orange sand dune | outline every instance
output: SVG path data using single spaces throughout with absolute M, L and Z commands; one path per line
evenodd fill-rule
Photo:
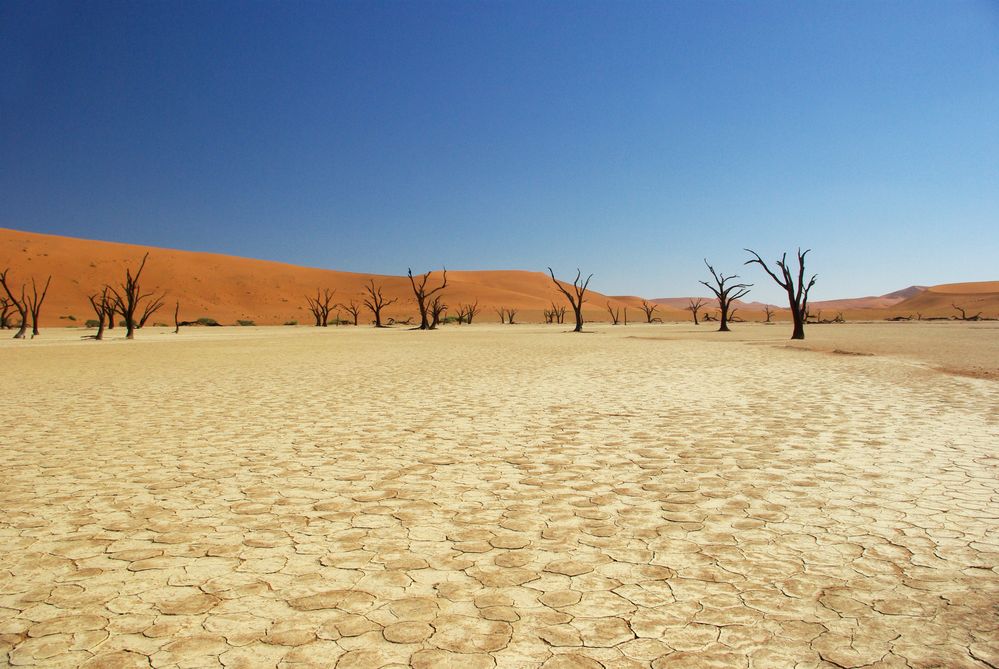
M 216 254 L 173 250 L 33 233 L 0 228 L 0 269 L 10 267 L 10 278 L 16 285 L 53 276 L 52 284 L 41 315 L 42 326 L 81 324 L 94 317 L 86 297 L 106 284 L 121 282 L 127 266 L 135 269 L 145 252 L 150 254 L 142 280 L 143 289 L 167 293 L 166 305 L 150 322 L 172 323 L 174 302 L 179 301 L 181 321 L 209 317 L 229 325 L 242 318 L 261 324 L 279 324 L 292 321 L 310 325 L 312 317 L 306 306 L 305 294 L 314 294 L 318 287 L 336 289 L 335 301 L 361 303 L 364 285 L 371 279 L 383 286 L 385 295 L 399 300 L 385 311 L 383 316 L 403 320 L 418 315 L 408 278 L 334 271 Z M 517 320 L 541 321 L 543 311 L 552 301 L 565 302 L 546 273 L 523 271 L 449 271 L 445 300 L 451 306 L 478 301 L 481 321 L 499 321 L 495 308 L 517 309 Z M 605 304 L 629 309 L 629 319 L 638 320 L 638 298 L 611 298 L 589 290 L 585 313 L 590 320 L 609 320 Z M 427 285 L 437 285 L 442 274 L 436 270 Z M 372 317 L 365 309 L 360 322 L 368 323 Z M 684 318 L 681 313 L 669 313 L 665 318 Z
M 999 294 L 999 281 L 987 281 L 985 282 L 969 282 L 961 283 L 943 284 L 929 288 L 930 292 L 943 294 L 963 294 L 994 293 Z
M 150 321 L 172 324 L 173 306 L 179 300 L 181 321 L 209 317 L 230 325 L 243 318 L 261 324 L 312 323 L 304 296 L 322 288 L 336 289 L 335 301 L 361 303 L 364 286 L 370 279 L 383 286 L 385 296 L 399 300 L 384 311 L 385 319 L 405 320 L 418 314 L 407 277 L 342 272 L 217 254 L 183 251 L 55 236 L 0 228 L 0 268 L 10 268 L 10 279 L 15 285 L 54 276 L 41 316 L 42 326 L 79 325 L 94 317 L 86 297 L 106 284 L 121 282 L 126 267 L 136 268 L 144 253 L 150 254 L 142 284 L 144 289 L 167 293 L 166 304 Z M 905 298 L 910 289 L 875 298 L 814 302 L 811 312 L 830 319 L 841 311 L 848 320 L 880 320 L 897 315 L 950 316 L 956 314 L 951 303 L 967 308 L 969 315 L 981 312 L 984 317 L 999 317 L 999 281 L 993 282 L 948 284 L 917 291 L 913 296 Z M 449 271 L 445 300 L 454 310 L 459 304 L 479 301 L 479 321 L 499 321 L 495 309 L 516 309 L 519 322 L 539 322 L 550 302 L 565 303 L 545 272 L 505 270 L 501 271 Z M 587 321 L 609 321 L 608 303 L 630 322 L 644 321 L 640 296 L 607 296 L 590 290 L 584 310 Z M 684 309 L 688 298 L 658 298 L 655 316 L 665 321 L 686 321 L 691 317 Z M 738 317 L 748 320 L 763 320 L 763 304 L 737 302 Z M 777 310 L 774 319 L 787 320 L 786 308 Z M 716 311 L 714 300 L 706 300 L 706 314 Z M 372 316 L 364 309 L 360 322 L 369 323 Z M 441 272 L 435 271 L 429 285 L 437 285 Z
M 902 315 L 911 314 L 954 316 L 958 313 L 953 305 L 963 308 L 969 317 L 981 312 L 982 317 L 993 318 L 999 317 L 999 280 L 988 282 L 958 283 L 935 286 L 896 305 L 892 309 Z

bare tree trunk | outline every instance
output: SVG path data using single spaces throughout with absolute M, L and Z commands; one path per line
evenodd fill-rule
M 376 287 L 372 278 L 365 287 L 368 296 L 363 299 L 364 305 L 372 312 L 375 319 L 375 328 L 381 328 L 385 327 L 381 321 L 381 313 L 384 308 L 396 302 L 398 298 L 388 299 L 383 296 L 381 286 Z
M 743 264 L 759 264 L 774 281 L 786 291 L 793 323 L 792 339 L 805 339 L 804 327 L 808 312 L 808 295 L 811 288 L 815 284 L 817 276 L 813 274 L 806 286 L 804 277 L 805 273 L 805 257 L 810 249 L 803 252 L 799 248 L 797 254 L 799 267 L 796 280 L 786 262 L 787 252 L 783 254 L 781 259 L 776 261 L 776 265 L 781 273 L 780 277 L 765 263 L 758 253 L 749 249 L 744 249 L 755 256 Z
M 150 317 L 164 305 L 165 293 L 148 302 L 144 308 L 141 316 L 138 322 L 138 329 L 143 328 Z
M 511 325 L 515 324 L 515 317 L 517 313 L 517 310 L 509 308 L 508 307 L 506 311 L 507 315 L 507 322 Z
M 89 295 L 88 299 L 98 318 L 98 330 L 95 336 L 95 340 L 99 341 L 103 339 L 105 327 L 105 321 L 107 317 L 107 303 L 109 298 L 108 294 L 109 288 L 105 285 L 98 301 L 98 295 Z
M 46 296 L 52 278 L 50 274 L 47 280 L 41 295 L 39 296 L 34 277 L 32 277 L 32 295 L 28 298 L 29 302 L 29 307 L 32 318 L 32 338 L 39 335 L 39 318 L 40 310 Z
M 145 293 L 141 292 L 139 281 L 140 277 L 148 258 L 148 252 L 143 258 L 134 277 L 127 267 L 125 280 L 120 286 L 121 291 L 110 287 L 113 298 L 115 310 L 121 312 L 124 318 L 126 327 L 126 339 L 134 339 L 134 331 L 137 325 L 136 314 L 142 302 L 152 296 L 153 292 Z
M 618 325 L 620 318 L 620 307 L 615 311 L 611 305 L 609 300 L 606 305 L 606 308 L 610 315 L 612 320 L 612 325 Z
M 656 304 L 649 304 L 646 300 L 642 300 L 642 310 L 645 314 L 647 321 L 650 325 L 653 321 L 653 319 L 655 310 L 660 306 Z
M 724 332 L 730 331 L 728 327 L 728 316 L 730 303 L 748 294 L 752 284 L 726 284 L 733 279 L 738 278 L 737 275 L 726 276 L 715 271 L 705 258 L 704 262 L 713 276 L 714 286 L 705 281 L 700 282 L 711 290 L 716 296 L 719 302 L 720 318 L 720 324 L 719 331 Z
M 16 297 L 8 285 L 7 276 L 9 269 L 4 269 L 0 274 L 0 282 L 8 296 L 9 300 L 20 317 L 20 326 L 13 339 L 24 339 L 28 323 L 28 301 L 26 297 L 26 286 L 22 283 L 20 299 Z
M 577 268 L 577 276 L 572 283 L 573 291 L 571 294 L 554 276 L 553 270 L 549 267 L 549 271 L 552 279 L 555 285 L 558 289 L 568 300 L 573 309 L 576 323 L 573 332 L 583 332 L 583 323 L 582 306 L 585 300 L 585 294 L 589 282 L 594 274 L 590 274 L 585 281 L 581 283 L 581 271 Z
M 9 315 L 12 308 L 12 304 L 8 298 L 0 297 L 0 329 L 10 329 L 9 319 Z
M 693 299 L 688 299 L 688 305 L 686 309 L 691 312 L 693 317 L 693 321 L 695 325 L 699 325 L 698 314 L 700 310 L 703 306 L 704 302 L 701 298 L 697 298 L 696 301 Z
M 422 276 L 420 284 L 418 286 L 412 272 L 411 268 L 408 268 L 408 275 L 417 301 L 421 319 L 420 330 L 428 330 L 432 329 L 429 317 L 429 304 L 428 300 L 436 293 L 444 289 L 447 285 L 447 274 L 446 267 L 443 271 L 443 281 L 441 285 L 431 290 L 427 290 L 426 285 L 433 271 L 428 271 Z
M 429 330 L 435 330 L 440 322 L 442 314 L 447 311 L 447 305 L 443 303 L 440 294 L 434 297 L 431 303 L 430 308 L 432 319 Z
M 952 303 L 952 307 L 961 313 L 960 320 L 965 321 L 976 321 L 980 320 L 982 312 L 978 312 L 975 316 L 967 316 L 965 308 L 955 305 L 957 304 Z
M 174 333 L 178 335 L 180 326 L 179 321 L 179 300 L 177 300 L 175 306 L 174 318 L 175 324 L 175 329 Z
M 357 327 L 359 320 L 359 314 L 362 307 L 354 300 L 352 300 L 348 303 L 341 303 L 336 306 L 343 309 L 349 313 L 352 317 L 353 325 Z M 339 312 L 337 316 L 339 322 Z

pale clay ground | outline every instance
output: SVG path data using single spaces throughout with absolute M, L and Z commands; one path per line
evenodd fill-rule
M 160 328 L 140 331 L 137 341 L 82 342 L 80 330 L 49 330 L 33 342 L 0 341 L 5 394 L 0 422 L 5 459 L 0 485 L 0 664 L 48 667 L 616 667 L 999 667 L 999 386 L 996 381 L 943 374 L 912 358 L 835 355 L 787 349 L 788 326 L 738 325 L 729 337 L 689 325 L 594 327 L 595 334 L 573 335 L 556 326 L 451 326 L 434 333 L 344 328 L 230 328 L 169 334 Z M 999 329 L 905 324 L 809 328 L 810 339 L 843 349 L 920 340 L 923 346 L 995 350 Z

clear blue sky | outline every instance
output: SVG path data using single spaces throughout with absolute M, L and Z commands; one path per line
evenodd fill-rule
M 703 293 L 704 255 L 725 272 L 740 272 L 760 287 L 750 298 L 779 299 L 758 268 L 741 266 L 748 245 L 769 257 L 800 245 L 813 247 L 812 268 L 821 275 L 813 299 L 882 293 L 911 284 L 999 278 L 999 2 L 533 2 L 58 2 L 5 0 L 0 9 L 0 227 L 248 256 L 338 269 L 398 274 L 412 268 L 520 269 L 594 272 L 593 287 L 603 292 L 658 296 Z

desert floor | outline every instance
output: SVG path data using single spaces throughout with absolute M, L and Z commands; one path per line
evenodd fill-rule
M 136 341 L 80 341 L 81 330 L 48 330 L 32 342 L 0 341 L 4 389 L 0 423 L 5 461 L 0 478 L 0 665 L 59 667 L 861 667 L 999 667 L 999 382 L 986 377 L 999 366 L 999 328 L 985 324 L 904 324 L 813 326 L 805 343 L 788 346 L 789 327 L 740 324 L 727 336 L 708 325 L 593 326 L 593 334 L 573 335 L 554 325 L 448 327 L 432 333 L 362 328 L 242 328 L 140 331 Z

